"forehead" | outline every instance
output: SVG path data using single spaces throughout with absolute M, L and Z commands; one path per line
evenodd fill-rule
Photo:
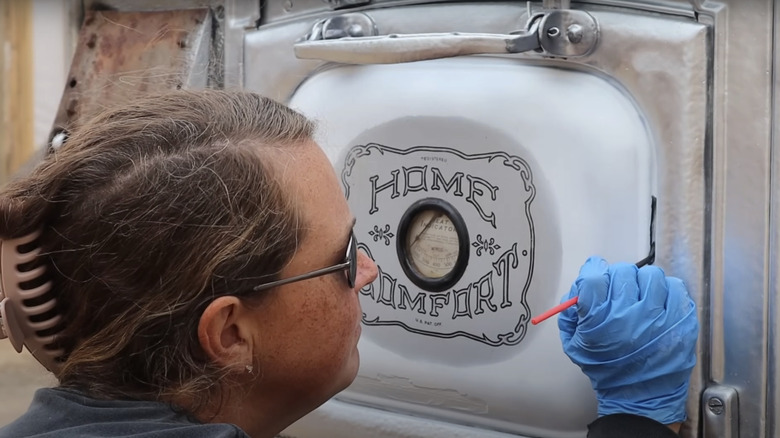
M 311 141 L 299 146 L 280 152 L 277 169 L 283 182 L 283 186 L 301 214 L 305 227 L 311 231 L 318 232 L 334 233 L 340 238 L 351 221 L 351 215 L 343 192 L 332 165 L 320 147 L 315 142 Z

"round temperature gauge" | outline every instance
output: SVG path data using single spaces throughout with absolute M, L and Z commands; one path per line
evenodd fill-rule
M 468 261 L 469 251 L 469 242 L 467 229 L 461 215 L 446 201 L 436 198 L 428 198 L 416 202 L 403 214 L 398 228 L 397 251 L 402 268 L 411 281 L 423 289 L 431 291 L 442 291 L 454 285 L 462 276 Z

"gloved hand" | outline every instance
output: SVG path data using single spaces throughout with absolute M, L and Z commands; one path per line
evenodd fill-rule
M 618 413 L 635 414 L 651 418 L 663 424 L 669 424 L 684 421 L 686 417 L 685 407 L 691 371 L 696 362 L 695 349 L 698 333 L 698 323 L 695 305 L 681 280 L 673 277 L 666 277 L 660 268 L 653 266 L 639 268 L 631 264 L 608 264 L 603 258 L 591 257 L 584 264 L 568 295 L 564 296 L 562 302 L 578 295 L 578 303 L 562 312 L 558 321 L 563 348 L 568 357 L 589 377 L 597 396 L 599 416 Z

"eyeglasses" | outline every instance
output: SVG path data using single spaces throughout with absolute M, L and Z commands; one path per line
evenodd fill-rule
M 252 290 L 259 291 L 269 289 L 278 286 L 309 279 L 340 271 L 346 271 L 347 280 L 350 288 L 354 288 L 355 284 L 357 268 L 357 243 L 354 235 L 354 231 L 351 231 L 344 262 L 329 267 L 323 268 L 299 275 L 255 286 Z

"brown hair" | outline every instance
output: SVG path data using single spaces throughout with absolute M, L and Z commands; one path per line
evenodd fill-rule
M 63 386 L 78 388 L 99 398 L 167 399 L 174 396 L 203 402 L 224 372 L 209 361 L 200 348 L 196 333 L 200 315 L 212 298 L 251 290 L 252 285 L 272 280 L 291 258 L 303 236 L 298 213 L 275 177 L 270 150 L 296 145 L 312 138 L 313 125 L 305 117 L 274 101 L 248 92 L 204 91 L 181 91 L 145 99 L 106 112 L 79 128 L 63 147 L 45 159 L 31 174 L 7 185 L 0 194 L 0 238 L 15 238 L 42 229 L 40 243 L 47 257 L 64 326 L 55 343 L 67 352 L 55 373 Z

